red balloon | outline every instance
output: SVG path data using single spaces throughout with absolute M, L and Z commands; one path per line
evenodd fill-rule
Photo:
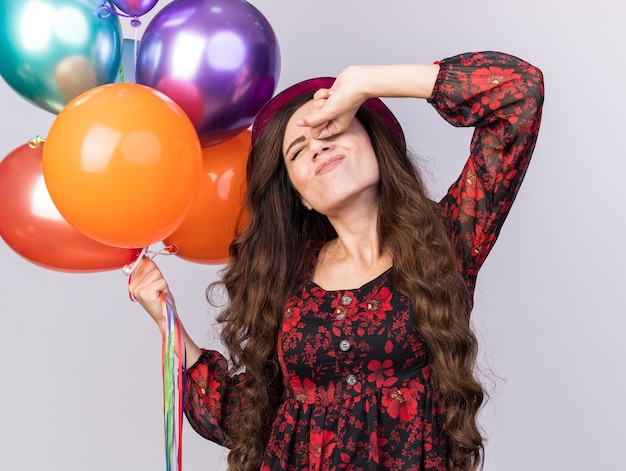
M 175 245 L 178 249 L 176 255 L 189 261 L 210 264 L 217 264 L 227 262 L 229 254 L 229 247 L 235 235 L 238 216 L 242 207 L 245 190 L 245 176 L 247 159 L 251 144 L 250 131 L 246 130 L 234 138 L 216 145 L 203 148 L 203 174 L 198 192 L 187 215 L 179 227 L 162 242 L 167 245 Z
M 25 144 L 12 151 L 0 163 L 0 235 L 13 250 L 27 260 L 44 268 L 67 272 L 94 272 L 121 268 L 135 260 L 138 254 L 136 249 L 124 249 L 101 244 L 88 237 L 68 223 L 56 208 L 50 197 L 44 181 L 42 169 L 42 155 L 44 144 L 34 149 Z

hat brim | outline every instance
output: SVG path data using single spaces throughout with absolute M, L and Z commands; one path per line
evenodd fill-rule
M 335 81 L 335 77 L 318 77 L 305 80 L 289 87 L 284 90 L 265 103 L 256 115 L 252 127 L 252 143 L 253 145 L 264 130 L 271 117 L 280 109 L 292 100 L 301 95 L 308 93 L 313 93 L 322 88 L 330 88 Z M 378 98 L 371 98 L 365 101 L 363 105 L 373 112 L 387 125 L 390 130 L 400 141 L 404 145 L 406 144 L 404 134 L 400 125 L 397 119 L 388 107 Z

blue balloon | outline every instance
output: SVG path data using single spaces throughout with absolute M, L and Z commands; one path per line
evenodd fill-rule
M 71 100 L 86 91 L 97 86 L 114 82 L 118 72 L 121 58 L 122 32 L 119 18 L 102 7 L 102 0 L 1 0 L 0 5 L 0 75 L 14 91 L 30 102 L 45 110 L 56 114 Z
M 123 40 L 121 64 L 119 73 L 116 82 L 136 83 L 135 73 L 136 51 L 139 47 L 141 41 L 132 39 L 125 38 Z
M 204 147 L 228 140 L 249 127 L 261 106 L 273 96 L 280 70 L 280 52 L 275 34 L 269 22 L 254 6 L 243 0 L 174 0 L 161 9 L 145 29 L 138 52 L 136 71 L 137 82 L 156 89 L 169 96 L 184 110 L 193 123 Z

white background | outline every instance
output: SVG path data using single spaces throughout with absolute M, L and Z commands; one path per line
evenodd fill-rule
M 473 319 L 482 345 L 481 361 L 491 398 L 481 418 L 488 437 L 486 471 L 625 469 L 621 456 L 626 430 L 626 359 L 624 290 L 626 255 L 624 116 L 626 109 L 626 4 L 618 0 L 445 1 L 393 0 L 378 2 L 367 0 L 253 0 L 273 26 L 282 50 L 282 72 L 278 89 L 313 75 L 334 75 L 351 63 L 429 62 L 469 50 L 497 49 L 517 55 L 540 67 L 545 74 L 546 94 L 543 123 L 530 171 L 500 237 L 479 278 Z M 42 469 L 54 471 L 164 470 L 160 335 L 154 323 L 126 296 L 126 277 L 119 271 L 85 274 L 69 274 L 40 268 L 24 260 L 0 240 L 0 469 L 18 471 Z M 470 133 L 447 125 L 424 101 L 393 99 L 389 103 L 405 127 L 410 144 L 421 157 L 435 197 L 440 196 L 457 175 L 466 159 Z M 175 293 L 182 319 L 196 340 L 205 347 L 218 346 L 204 290 L 222 268 L 161 256 L 157 258 Z M 28 103 L 0 81 L 0 158 L 39 133 L 44 137 L 55 116 Z M 187 425 L 184 434 L 184 468 L 188 471 L 225 470 L 225 450 L 199 437 Z M 124 20 L 125 37 L 133 37 L 132 28 Z M 169 2 L 160 0 L 155 12 Z

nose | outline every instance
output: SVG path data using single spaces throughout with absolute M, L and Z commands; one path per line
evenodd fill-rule
M 312 151 L 312 159 L 314 160 L 322 153 L 327 151 L 331 149 L 331 144 L 326 140 L 322 139 L 318 139 L 312 138 L 310 142 L 310 147 Z

